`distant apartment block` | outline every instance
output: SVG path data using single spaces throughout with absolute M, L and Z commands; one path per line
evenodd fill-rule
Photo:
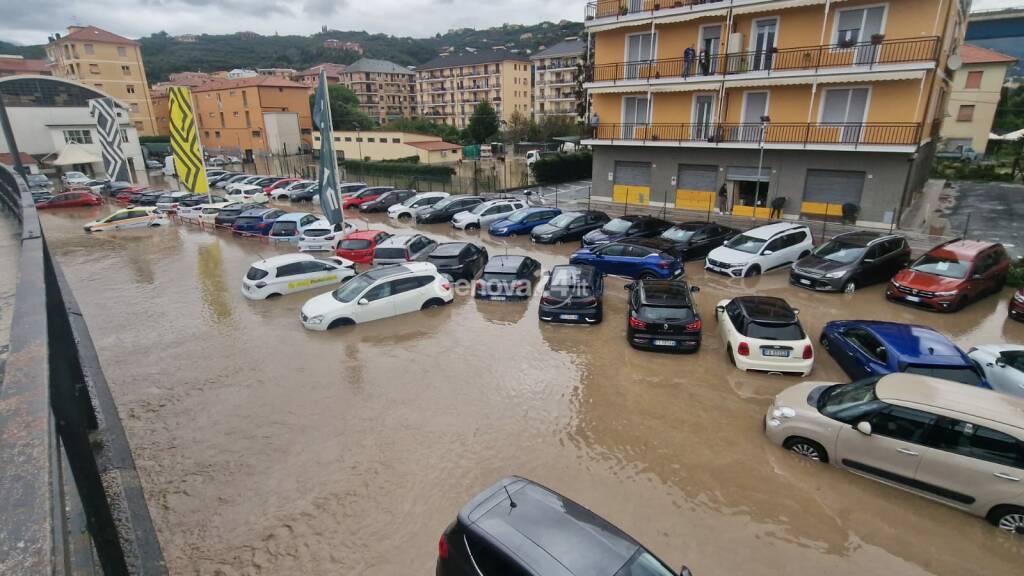
M 415 74 L 407 68 L 389 61 L 363 58 L 347 66 L 341 75 L 343 83 L 355 93 L 359 101 L 359 108 L 380 124 L 396 119 L 413 117 L 415 110 Z
M 533 63 L 533 117 L 538 121 L 545 117 L 554 116 L 573 118 L 577 116 L 577 99 L 575 91 L 577 80 L 577 66 L 585 60 L 586 44 L 583 40 L 573 37 L 530 56 Z
M 0 77 L 18 75 L 52 75 L 48 61 L 41 59 L 26 59 L 18 55 L 8 55 L 0 54 Z
M 1007 71 L 1017 60 L 1013 57 L 971 44 L 964 44 L 960 48 L 961 67 L 953 73 L 951 90 L 941 130 L 942 148 L 946 151 L 961 151 L 970 147 L 981 156 L 985 153 Z
M 343 74 L 347 68 L 344 64 L 323 63 L 294 74 L 291 79 L 302 84 L 312 87 L 316 85 L 321 71 L 325 71 L 326 73 L 328 84 L 341 84 L 343 81 Z
M 335 39 L 328 39 L 323 42 L 323 47 L 328 49 L 353 52 L 362 55 L 363 53 L 363 49 L 360 44 L 361 43 L 342 41 Z
M 92 26 L 70 26 L 66 35 L 54 34 L 47 45 L 46 50 L 53 75 L 72 80 L 97 88 L 124 102 L 129 108 L 129 118 L 141 136 L 157 134 L 152 104 L 150 100 L 147 79 L 138 42 L 120 36 Z
M 198 42 L 199 36 L 195 34 L 183 34 L 174 37 L 175 41 L 183 43 L 193 43 Z
M 341 131 L 335 130 L 333 134 L 335 153 L 346 159 L 394 160 L 413 157 L 417 157 L 422 164 L 440 164 L 458 162 L 462 157 L 462 145 L 445 142 L 437 136 L 414 133 L 386 131 Z M 313 150 L 320 150 L 321 146 L 320 132 L 313 133 Z
M 297 70 L 289 68 L 257 68 L 256 73 L 261 76 L 271 76 L 288 79 L 290 78 L 299 72 Z
M 477 104 L 487 100 L 495 107 L 500 119 L 508 121 L 516 111 L 528 116 L 532 109 L 531 63 L 528 57 L 505 50 L 488 50 L 458 55 L 439 56 L 417 68 L 416 75 L 417 106 L 421 117 L 462 129 L 467 126 Z

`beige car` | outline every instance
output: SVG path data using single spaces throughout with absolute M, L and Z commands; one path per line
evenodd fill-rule
M 998 394 L 991 390 L 924 376 L 900 373 L 843 384 L 805 382 L 786 389 L 777 396 L 765 417 L 765 433 L 772 441 L 804 457 L 824 462 L 984 517 L 1003 530 L 1024 536 L 1024 399 Z

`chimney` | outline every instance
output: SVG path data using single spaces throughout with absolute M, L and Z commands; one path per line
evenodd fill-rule
M 80 30 L 84 28 L 83 26 L 75 25 L 67 26 L 68 34 L 71 34 Z

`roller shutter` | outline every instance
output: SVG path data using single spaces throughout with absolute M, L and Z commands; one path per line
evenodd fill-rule
M 614 182 L 616 185 L 649 187 L 651 180 L 651 164 L 644 162 L 635 162 L 617 161 L 615 164 L 615 178 Z
M 865 177 L 865 172 L 808 169 L 807 173 L 804 196 L 804 202 L 809 202 L 840 205 L 850 202 L 860 205 Z
M 686 190 L 715 192 L 718 173 L 718 167 L 711 165 L 680 165 L 678 171 L 677 188 Z

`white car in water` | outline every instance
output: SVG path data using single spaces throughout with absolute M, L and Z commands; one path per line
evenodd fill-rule
M 294 253 L 272 257 L 253 263 L 242 279 L 242 293 L 246 298 L 258 300 L 341 283 L 356 276 L 355 263 L 340 257 L 318 259 L 308 254 Z
M 450 196 L 450 193 L 440 192 L 424 192 L 415 195 L 400 203 L 390 206 L 387 211 L 388 218 L 400 220 L 414 219 L 416 215 L 417 211 L 432 206 L 438 202 Z
M 725 345 L 728 357 L 736 367 L 744 371 L 809 375 L 813 367 L 813 348 L 810 340 L 800 324 L 797 311 L 781 298 L 764 296 L 744 296 L 720 301 L 716 307 L 716 318 L 718 322 L 720 335 Z
M 170 222 L 166 214 L 160 212 L 154 207 L 136 207 L 119 210 L 103 218 L 84 225 L 83 227 L 86 232 L 94 232 L 120 230 L 168 225 Z
M 790 266 L 798 260 L 810 254 L 814 247 L 810 230 L 806 225 L 780 222 L 757 227 L 738 234 L 723 245 L 712 250 L 706 258 L 704 269 L 732 277 L 742 277 L 755 276 L 774 270 Z
M 451 222 L 454 228 L 466 230 L 473 229 L 481 229 L 487 227 L 493 222 L 505 218 L 515 211 L 524 208 L 526 205 L 524 201 L 516 199 L 497 199 L 481 203 L 470 210 L 457 213 L 453 218 Z
M 306 329 L 321 331 L 347 325 L 359 324 L 447 304 L 453 301 L 454 297 L 450 281 L 440 274 L 433 264 L 424 262 L 409 262 L 409 263 L 378 267 L 357 276 L 338 289 L 315 297 L 305 303 L 300 311 L 300 320 Z
M 321 219 L 303 230 L 298 243 L 299 251 L 335 251 L 343 240 L 352 232 L 356 230 L 356 226 L 346 219 L 343 223 L 341 230 L 338 230 L 326 220 Z
M 1024 346 L 1013 344 L 990 344 L 971 348 L 968 355 L 973 361 L 979 365 L 984 373 L 985 379 L 994 391 L 1024 398 Z
M 185 209 L 179 208 L 178 215 L 183 221 L 213 225 L 217 214 L 223 208 L 231 205 L 231 202 L 216 202 L 214 203 L 201 204 Z
M 84 185 L 93 180 L 93 179 L 81 172 L 75 171 L 70 171 L 63 174 L 61 178 L 62 183 L 66 186 L 80 185 Z
M 271 198 L 275 200 L 289 200 L 293 194 L 307 189 L 316 185 L 316 181 L 300 180 L 272 190 L 271 193 Z
M 268 196 L 264 193 L 262 188 L 254 185 L 247 184 L 237 186 L 230 190 L 225 196 L 228 201 L 239 202 L 246 202 L 263 204 L 269 201 Z

